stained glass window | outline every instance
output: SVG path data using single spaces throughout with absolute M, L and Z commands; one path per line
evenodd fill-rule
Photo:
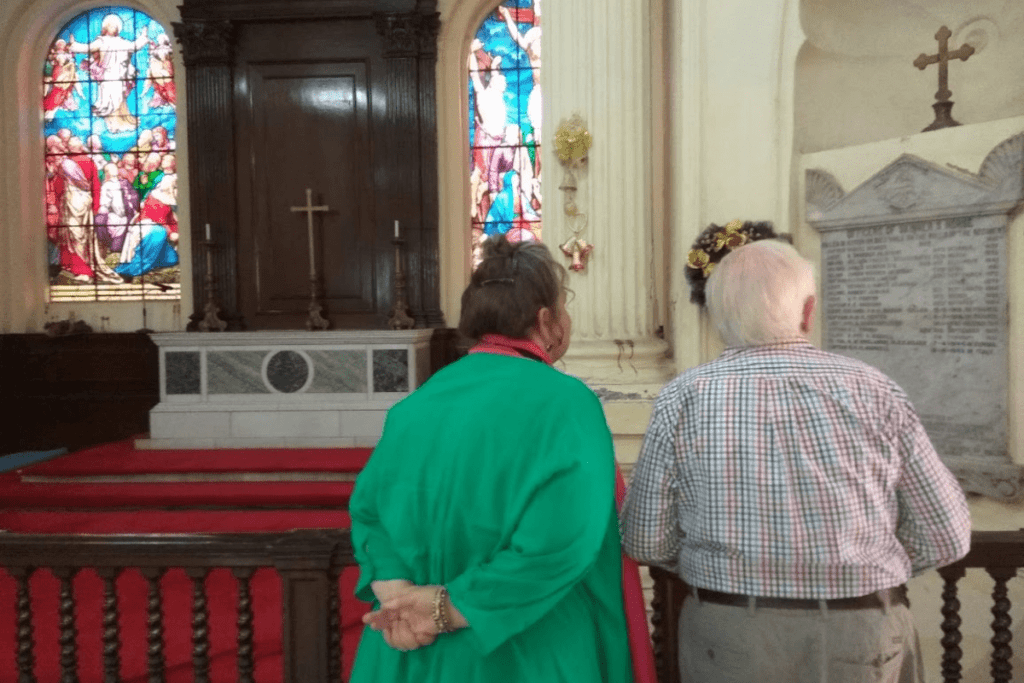
M 76 16 L 60 30 L 51 45 L 42 73 L 43 132 L 45 137 L 45 193 L 50 301 L 67 302 L 180 299 L 180 275 L 178 249 L 176 147 L 176 97 L 171 39 L 163 27 L 143 12 L 125 7 L 101 7 Z
M 480 242 L 488 236 L 505 232 L 512 241 L 541 238 L 541 96 L 540 81 L 541 49 L 540 0 L 506 0 L 483 20 L 472 42 L 468 59 L 469 81 L 469 117 L 471 216 L 472 241 L 475 255 Z

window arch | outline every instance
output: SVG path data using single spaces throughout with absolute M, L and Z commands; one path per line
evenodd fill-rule
M 541 238 L 541 94 L 540 83 L 541 49 L 540 0 L 506 0 L 480 22 L 470 47 L 467 63 L 469 78 L 470 215 L 475 264 L 481 241 L 491 235 L 505 233 L 514 241 Z
M 128 7 L 102 7 L 79 14 L 63 26 L 51 43 L 42 74 L 43 133 L 45 140 L 45 196 L 50 302 L 178 300 L 181 288 L 178 249 L 176 143 L 177 122 L 172 40 L 163 27 L 144 12 Z

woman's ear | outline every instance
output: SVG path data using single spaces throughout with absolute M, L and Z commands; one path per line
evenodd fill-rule
M 530 336 L 533 341 L 546 350 L 550 350 L 556 341 L 553 332 L 555 317 L 554 313 L 550 307 L 542 307 L 537 312 Z

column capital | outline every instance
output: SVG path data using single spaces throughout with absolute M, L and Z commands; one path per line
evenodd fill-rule
M 385 57 L 389 58 L 404 57 L 437 56 L 437 40 L 440 27 L 439 13 L 420 14 L 421 13 L 376 13 L 374 17 L 378 34 L 385 39 Z
M 173 24 L 174 33 L 182 47 L 183 60 L 186 66 L 219 65 L 230 65 L 233 59 L 236 28 L 234 22 L 227 20 L 201 21 L 192 20 Z

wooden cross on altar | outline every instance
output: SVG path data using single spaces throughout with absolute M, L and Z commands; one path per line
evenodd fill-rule
M 951 111 L 953 104 L 949 99 L 952 94 L 948 87 L 948 64 L 951 59 L 959 59 L 965 62 L 975 51 L 974 47 L 966 43 L 956 50 L 950 51 L 948 47 L 948 41 L 952 34 L 948 27 L 942 26 L 934 36 L 939 43 L 938 54 L 928 56 L 923 53 L 918 56 L 913 63 L 919 70 L 924 70 L 928 65 L 937 63 L 939 67 L 939 89 L 935 95 L 937 101 L 932 105 L 936 115 L 935 121 L 921 132 L 925 132 L 942 128 L 962 125 L 951 117 Z
M 305 206 L 296 206 L 290 207 L 292 212 L 306 212 L 308 221 L 309 256 L 310 272 L 310 278 L 314 281 L 316 277 L 314 232 L 313 217 L 313 212 L 325 212 L 329 210 L 327 205 L 315 206 L 312 203 L 312 190 L 307 187 L 306 192 L 307 202 Z
M 321 314 L 322 308 L 317 299 L 317 281 L 315 261 L 315 247 L 313 217 L 314 212 L 326 212 L 330 208 L 326 205 L 316 206 L 312 205 L 312 189 L 306 188 L 306 206 L 294 206 L 289 208 L 293 212 L 307 212 L 307 217 L 309 248 L 310 292 L 309 317 L 307 321 L 307 329 L 327 329 L 329 322 Z

